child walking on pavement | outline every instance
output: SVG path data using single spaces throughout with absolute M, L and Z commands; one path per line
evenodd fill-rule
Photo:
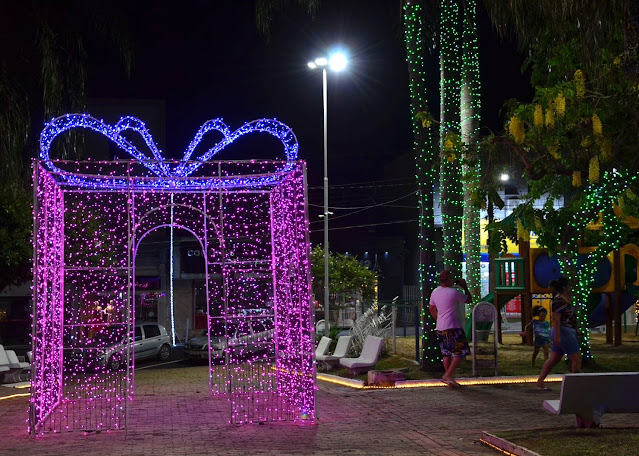
M 532 313 L 533 317 L 538 317 L 538 319 L 533 319 L 530 323 L 532 326 L 534 338 L 534 348 L 532 356 L 532 366 L 535 367 L 535 362 L 541 348 L 543 348 L 544 357 L 544 361 L 548 361 L 548 357 L 550 338 L 550 330 L 549 321 L 546 320 L 547 314 L 547 310 L 541 306 L 535 306 Z

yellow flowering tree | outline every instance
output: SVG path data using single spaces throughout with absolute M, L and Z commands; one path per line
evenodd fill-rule
M 522 165 L 529 192 L 510 217 L 488 227 L 499 239 L 493 246 L 502 245 L 501 238 L 526 239 L 531 230 L 538 234 L 538 243 L 548 248 L 551 254 L 558 254 L 563 274 L 574 280 L 573 290 L 581 333 L 586 335 L 582 344 L 582 353 L 589 358 L 587 301 L 591 291 L 596 264 L 612 250 L 621 246 L 632 234 L 613 212 L 613 204 L 623 203 L 626 214 L 636 215 L 639 199 L 635 196 L 639 191 L 639 79 L 636 72 L 638 60 L 635 50 L 615 55 L 603 52 L 596 82 L 582 69 L 573 69 L 564 80 L 547 87 L 538 87 L 532 103 L 510 102 L 504 134 L 487 138 L 481 149 L 489 153 L 512 156 Z M 583 261 L 577 261 L 579 245 L 598 247 Z M 599 219 L 605 228 L 598 231 L 588 230 L 588 224 Z M 543 197 L 548 199 L 541 209 L 532 204 Z M 484 184 L 485 195 L 491 194 Z

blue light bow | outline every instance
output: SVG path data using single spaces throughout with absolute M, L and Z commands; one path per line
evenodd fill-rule
M 299 145 L 293 131 L 286 125 L 274 119 L 263 119 L 252 121 L 233 131 L 220 119 L 209 120 L 202 125 L 188 147 L 181 161 L 173 165 L 165 160 L 144 123 L 139 119 L 129 116 L 121 118 L 113 127 L 86 114 L 68 114 L 51 120 L 42 131 L 40 139 L 40 157 L 44 163 L 57 177 L 63 183 L 84 188 L 126 188 L 130 187 L 152 189 L 235 188 L 257 187 L 278 183 L 284 173 L 291 170 L 298 155 Z M 50 149 L 53 141 L 59 134 L 74 128 L 86 128 L 102 134 L 113 141 L 123 150 L 148 169 L 156 177 L 140 179 L 122 176 L 76 174 L 61 169 L 50 159 Z M 241 136 L 255 132 L 269 133 L 283 143 L 286 160 L 273 171 L 267 174 L 219 177 L 221 176 L 190 177 L 199 167 Z M 195 149 L 201 142 L 205 134 L 213 130 L 219 132 L 223 137 L 221 141 L 201 155 L 190 161 Z M 141 152 L 120 133 L 128 130 L 139 133 L 152 154 L 152 158 Z

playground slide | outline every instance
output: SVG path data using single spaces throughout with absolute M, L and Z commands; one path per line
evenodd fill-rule
M 595 303 L 594 308 L 589 313 L 589 327 L 591 328 L 603 325 L 606 323 L 606 300 L 604 295 L 593 294 L 593 300 L 589 304 L 593 302 Z M 635 303 L 637 294 L 639 291 L 639 287 L 630 283 L 626 283 L 626 291 L 622 293 L 621 300 L 621 312 L 624 312 Z

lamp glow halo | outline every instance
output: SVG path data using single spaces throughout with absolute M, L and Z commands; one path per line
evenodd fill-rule
M 40 158 L 61 183 L 82 188 L 101 188 L 112 189 L 125 188 L 162 189 L 197 189 L 240 188 L 268 186 L 280 182 L 284 175 L 292 169 L 298 157 L 299 144 L 291 128 L 276 119 L 261 119 L 246 123 L 233 132 L 221 119 L 209 120 L 201 126 L 185 152 L 182 160 L 173 162 L 164 158 L 145 125 L 140 119 L 129 116 L 121 118 L 115 125 L 109 125 L 87 114 L 68 114 L 54 119 L 47 123 L 40 136 Z M 62 169 L 50 157 L 50 150 L 55 137 L 74 128 L 82 128 L 92 130 L 108 138 L 151 173 L 147 176 L 131 176 L 76 173 Z M 281 141 L 286 159 L 281 161 L 270 173 L 236 176 L 201 176 L 193 177 L 193 173 L 237 139 L 249 133 L 268 133 Z M 191 157 L 205 135 L 212 131 L 216 131 L 222 135 L 222 139 L 204 153 L 193 159 Z M 137 148 L 120 133 L 130 131 L 138 133 L 150 151 L 150 157 Z

